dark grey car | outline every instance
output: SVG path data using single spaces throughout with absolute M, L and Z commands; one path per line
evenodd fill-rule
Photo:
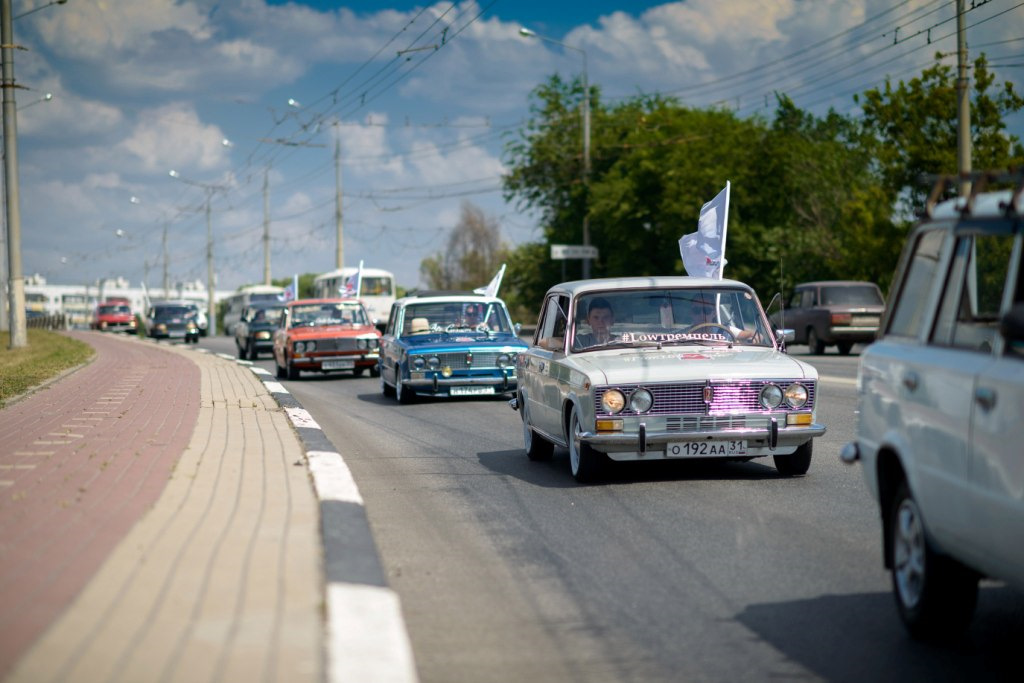
M 817 281 L 799 284 L 795 287 L 794 292 L 781 315 L 777 312 L 772 315 L 772 321 L 776 326 L 794 329 L 794 343 L 808 345 L 812 354 L 822 354 L 828 345 L 836 345 L 840 354 L 848 355 L 855 343 L 869 343 L 875 339 L 885 304 L 881 291 L 875 283 L 861 281 Z

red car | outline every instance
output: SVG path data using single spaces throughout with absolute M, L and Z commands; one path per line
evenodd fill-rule
M 302 371 L 325 373 L 339 371 L 349 372 L 358 377 L 368 369 L 376 377 L 381 333 L 375 328 L 361 302 L 353 298 L 326 299 L 304 299 L 291 302 L 284 308 L 273 338 L 273 349 L 278 378 L 298 379 Z
M 94 329 L 105 331 L 110 330 L 117 330 L 131 332 L 136 332 L 136 319 L 127 303 L 107 301 L 97 306 L 91 326 Z

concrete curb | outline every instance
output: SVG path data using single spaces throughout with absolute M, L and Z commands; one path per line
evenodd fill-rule
M 263 383 L 268 392 L 286 412 L 301 442 L 320 504 L 326 583 L 326 651 L 328 681 L 339 683 L 353 681 L 377 681 L 399 683 L 417 683 L 418 677 L 398 595 L 389 588 L 370 527 L 362 497 L 345 461 L 314 419 L 270 372 L 227 354 L 215 355 L 249 368 Z M 210 351 L 196 348 L 202 354 Z

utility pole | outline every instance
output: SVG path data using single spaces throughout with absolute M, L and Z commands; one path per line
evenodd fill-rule
M 336 208 L 335 212 L 336 228 L 336 238 L 337 242 L 336 251 L 336 268 L 341 269 L 344 265 L 344 244 L 342 214 L 342 186 L 341 163 L 340 129 L 336 121 L 335 125 L 335 150 L 334 155 L 336 178 Z
M 162 281 L 163 295 L 165 299 L 170 299 L 169 291 L 168 260 L 167 236 L 168 228 L 168 224 L 164 222 L 162 237 L 162 254 L 163 258 Z
M 957 28 L 957 56 L 958 66 L 957 95 L 958 117 L 958 144 L 957 149 L 958 171 L 962 179 L 959 186 L 959 192 L 962 197 L 969 196 L 971 189 L 971 183 L 963 178 L 972 170 L 969 89 L 966 30 L 965 23 L 965 0 L 956 0 Z
M 580 49 L 583 59 L 583 69 L 582 73 L 584 94 L 582 104 L 583 126 L 583 185 L 585 200 L 583 222 L 583 242 L 584 246 L 590 247 L 589 212 L 589 186 L 590 164 L 590 122 L 591 117 L 589 95 L 586 52 Z M 583 259 L 582 268 L 582 279 L 589 279 L 591 275 L 591 258 L 587 256 Z
M 264 256 L 263 281 L 264 285 L 271 285 L 270 246 L 270 219 L 269 196 L 269 174 L 270 166 L 268 165 L 264 172 L 263 195 L 263 207 L 264 211 L 263 232 L 263 244 Z
M 7 229 L 9 320 L 10 337 L 9 348 L 13 349 L 27 346 L 24 286 L 21 256 L 21 235 L 17 156 L 17 137 L 14 69 L 13 64 L 13 50 L 14 46 L 10 0 L 0 0 L 0 53 L 2 57 L 3 117 L 3 141 Z
M 213 190 L 208 188 L 206 197 L 205 212 L 207 231 L 207 272 L 208 305 L 207 316 L 208 334 L 211 338 L 217 334 L 216 319 L 215 288 L 214 270 L 213 239 L 211 216 L 211 201 Z

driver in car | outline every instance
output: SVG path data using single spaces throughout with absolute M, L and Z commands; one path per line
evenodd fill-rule
M 592 332 L 575 335 L 573 345 L 576 350 L 606 344 L 614 338 L 610 328 L 614 323 L 614 312 L 609 302 L 602 297 L 597 297 L 590 302 L 587 311 L 587 322 L 590 326 Z

